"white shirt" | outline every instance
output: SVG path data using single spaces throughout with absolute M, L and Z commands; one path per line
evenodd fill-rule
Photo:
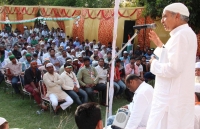
M 42 34 L 44 36 L 48 35 L 48 33 L 45 29 L 44 31 L 43 29 Z
M 65 57 L 63 57 L 62 55 L 58 57 L 58 59 L 61 63 L 61 66 L 65 64 L 67 56 Z
M 141 75 L 141 72 L 143 72 L 143 67 L 140 63 L 139 67 L 135 62 L 135 65 L 137 65 L 139 69 L 138 77 L 139 76 Z
M 21 74 L 22 70 L 22 63 L 18 62 L 19 63 L 14 64 L 12 62 L 8 63 L 6 66 L 5 64 L 5 68 L 9 68 L 11 73 L 15 76 L 17 76 Z
M 98 66 L 95 67 L 96 70 L 98 74 L 97 74 L 99 78 L 99 82 L 97 83 L 104 83 L 104 85 L 107 81 L 107 69 L 103 69 L 102 67 L 98 65 Z
M 39 29 L 38 28 L 34 28 L 34 30 L 37 34 L 39 31 Z
M 64 33 L 60 33 L 60 36 L 63 38 L 67 37 L 66 36 L 66 34 Z
M 130 117 L 125 128 L 126 129 L 138 129 L 140 127 L 146 127 L 150 112 L 151 106 L 153 95 L 153 87 L 150 85 L 144 82 L 142 82 L 135 92 L 133 99 L 133 100 L 128 106 L 128 108 L 131 113 Z
M 27 43 L 31 44 L 31 37 L 29 36 L 27 40 Z
M 63 84 L 62 83 L 62 88 L 65 90 L 73 90 L 74 87 L 74 83 L 76 83 L 76 85 L 79 89 L 80 87 L 80 86 L 76 76 L 74 73 L 75 72 L 71 72 L 69 75 L 65 70 L 60 76 Z
M 185 24 L 175 28 L 175 29 L 170 32 L 170 38 L 164 47 L 155 49 L 154 54 L 159 57 L 159 60 L 154 59 L 151 64 L 150 70 L 156 77 L 154 91 L 154 98 L 153 98 L 151 111 L 149 119 L 147 126 L 147 129 L 157 129 L 161 123 L 165 122 L 169 123 L 161 129 L 190 129 L 194 128 L 194 85 L 195 71 L 194 69 L 196 56 L 197 46 L 197 39 L 196 35 L 193 31 L 188 25 L 189 24 Z M 165 113 L 167 117 L 163 117 Z
M 48 51 L 47 53 L 43 54 L 42 61 L 43 63 L 45 58 L 50 58 L 50 55 Z
M 200 105 L 195 105 L 195 118 L 194 129 L 200 129 Z
M 66 42 L 62 42 L 61 41 L 60 46 L 63 46 L 64 50 L 66 48 L 67 44 Z

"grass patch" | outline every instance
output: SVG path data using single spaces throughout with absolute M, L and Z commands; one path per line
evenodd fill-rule
M 69 108 L 64 111 L 60 110 L 58 115 L 56 116 L 52 113 L 50 114 L 49 110 L 42 113 L 42 114 L 38 115 L 36 112 L 40 109 L 34 101 L 32 97 L 31 101 L 28 96 L 25 96 L 25 99 L 23 100 L 21 95 L 17 95 L 15 94 L 11 95 L 11 89 L 8 89 L 5 93 L 4 90 L 5 83 L 0 84 L 0 117 L 3 117 L 7 119 L 11 128 L 15 128 L 34 129 L 77 129 L 74 118 L 74 113 L 76 109 L 77 105 L 75 104 L 74 104 Z M 113 106 L 113 113 L 114 115 L 118 108 L 124 105 L 130 103 L 124 99 L 114 99 Z M 102 106 L 101 107 L 102 115 L 103 120 L 104 122 L 106 108 Z

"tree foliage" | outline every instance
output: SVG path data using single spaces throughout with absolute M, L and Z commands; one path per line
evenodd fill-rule
M 77 7 L 81 7 L 96 8 L 108 8 L 113 7 L 114 3 L 115 0 L 76 0 L 76 5 Z
M 188 8 L 190 12 L 190 17 L 189 24 L 197 34 L 200 30 L 200 4 L 199 0 L 191 0 L 193 1 L 187 0 L 143 0 L 143 1 L 145 4 L 145 8 L 144 15 L 147 16 L 152 16 L 150 17 L 154 19 L 161 18 L 164 7 L 168 5 L 169 4 L 176 2 L 180 2 L 185 4 Z

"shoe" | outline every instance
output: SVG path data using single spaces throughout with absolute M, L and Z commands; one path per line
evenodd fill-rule
M 55 115 L 58 115 L 58 110 L 62 107 L 58 106 L 57 106 L 55 110 L 53 110 Z

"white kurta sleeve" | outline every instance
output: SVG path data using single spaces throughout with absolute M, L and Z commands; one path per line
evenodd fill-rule
M 142 94 L 140 95 L 138 95 L 136 99 L 135 98 L 134 103 L 132 109 L 128 109 L 131 111 L 131 114 L 126 126 L 125 129 L 137 129 L 139 126 L 145 112 L 149 105 L 147 98 Z
M 45 75 L 44 73 L 43 80 L 44 82 L 47 87 L 53 87 L 57 85 L 57 84 L 51 81 L 50 80 L 48 76 L 48 73 L 46 73 Z
M 159 58 L 159 62 L 158 60 L 154 60 L 152 61 L 150 71 L 154 74 L 158 76 L 169 78 L 175 77 L 179 75 L 182 72 L 184 64 L 185 59 L 189 56 L 186 55 L 190 54 L 187 52 L 189 46 L 188 43 L 187 39 L 183 36 L 179 34 L 179 35 L 174 37 L 171 41 L 168 42 L 171 44 L 167 46 L 169 47 L 163 48 L 163 49 Z
M 62 83 L 63 83 L 59 74 L 55 72 L 56 73 L 54 73 L 57 79 L 58 80 L 53 81 L 57 84 L 60 85 L 62 85 Z

